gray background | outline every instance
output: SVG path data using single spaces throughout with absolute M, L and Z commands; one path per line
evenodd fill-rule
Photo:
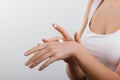
M 65 64 L 63 61 L 59 61 L 54 63 L 49 66 L 44 70 L 41 73 L 37 70 L 40 65 L 33 69 L 32 70 L 25 66 L 24 65 L 25 61 L 26 61 L 31 57 L 25 57 L 24 54 L 25 51 L 34 46 L 39 42 L 41 42 L 42 37 L 43 38 L 49 38 L 53 36 L 60 35 L 58 32 L 53 29 L 51 25 L 54 23 L 56 23 L 60 25 L 69 32 L 72 37 L 75 31 L 79 31 L 82 23 L 85 10 L 88 0 L 0 0 L 0 80 L 69 80 L 66 74 L 65 69 Z

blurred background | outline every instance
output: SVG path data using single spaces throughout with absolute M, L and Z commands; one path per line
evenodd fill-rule
M 47 39 L 54 36 L 60 36 L 60 35 L 57 31 L 52 28 L 52 24 L 55 23 L 62 26 L 65 29 L 69 32 L 72 37 L 75 31 L 79 32 L 81 27 L 85 11 L 88 1 L 88 0 L 40 0 L 0 0 L 0 80 L 69 80 L 68 76 L 67 78 L 65 67 L 66 69 L 66 65 L 63 61 L 59 61 L 52 64 L 45 69 L 39 73 L 38 69 L 41 64 L 34 68 L 35 69 L 30 69 L 23 64 L 31 57 L 26 57 L 24 56 L 24 52 L 34 46 L 39 42 L 43 42 L 40 40 L 43 38 L 47 38 Z

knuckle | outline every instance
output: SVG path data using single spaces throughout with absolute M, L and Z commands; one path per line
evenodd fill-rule
M 34 61 L 34 64 L 37 64 L 38 63 L 38 59 L 37 61 Z
M 53 59 L 55 60 L 59 59 L 59 55 L 57 54 L 55 55 L 54 55 Z
M 54 49 L 51 50 L 51 51 L 54 55 L 58 53 L 58 51 Z
M 52 50 L 52 46 L 48 45 L 47 44 L 46 49 L 51 51 Z
M 40 62 L 40 59 L 38 59 L 34 62 L 37 64 L 41 63 Z
M 57 54 L 56 56 L 53 57 L 53 60 L 57 60 L 58 58 Z

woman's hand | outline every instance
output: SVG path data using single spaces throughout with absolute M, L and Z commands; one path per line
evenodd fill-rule
M 80 41 L 79 36 L 77 32 L 74 34 L 74 39 L 72 39 L 72 37 L 66 32 L 68 31 L 66 31 L 60 26 L 56 24 L 53 24 L 53 27 L 63 36 L 61 37 L 59 36 L 53 37 L 49 39 L 43 39 L 44 44 L 45 43 L 48 42 L 59 41 L 57 40 L 61 39 L 65 41 L 71 41 L 75 40 L 76 42 L 80 43 Z
M 25 56 L 27 56 L 31 54 L 34 54 L 34 56 L 33 56 L 27 61 L 25 65 L 30 67 L 31 68 L 35 67 L 36 66 L 43 61 L 48 58 L 50 58 L 38 69 L 40 70 L 44 69 L 46 67 L 50 64 L 58 60 L 64 60 L 72 56 L 73 54 L 74 56 L 75 50 L 76 52 L 80 45 L 76 42 L 74 41 L 64 41 L 63 43 L 59 43 L 55 41 L 56 42 L 47 42 L 43 44 L 40 44 L 33 48 L 29 50 L 25 53 Z M 59 26 L 54 26 L 63 36 L 65 40 L 71 40 L 71 39 L 65 31 Z M 75 40 L 79 40 L 79 37 L 77 33 L 75 33 Z M 50 40 L 53 41 L 53 39 Z
M 59 41 L 57 40 L 61 39 L 65 41 L 72 41 L 73 40 L 71 36 L 66 32 L 68 31 L 66 31 L 60 26 L 56 24 L 53 24 L 53 26 L 62 36 L 63 37 L 57 36 L 53 37 L 49 39 L 43 39 L 43 42 L 48 42 Z
M 58 41 L 60 39 L 64 40 L 65 41 L 74 41 L 74 40 L 79 43 L 80 43 L 80 39 L 78 34 L 77 31 L 74 35 L 74 39 L 72 39 L 72 38 L 66 30 L 65 30 L 60 26 L 56 24 L 53 24 L 53 26 L 62 36 L 63 37 L 57 36 L 53 37 L 49 39 L 43 39 L 44 44 L 45 43 L 47 42 L 51 42 Z M 70 63 L 74 61 L 73 58 L 66 58 L 68 59 L 64 59 L 64 60 L 66 63 Z
M 37 46 L 29 50 L 25 53 L 25 56 L 27 56 L 31 54 L 36 54 L 30 58 L 26 63 L 25 65 L 30 67 L 31 68 L 35 67 L 36 66 L 43 61 L 47 59 L 49 59 L 38 69 L 40 70 L 44 69 L 46 67 L 50 64 L 54 62 L 59 60 L 63 60 L 67 58 L 72 57 L 74 54 L 75 53 L 79 50 L 80 46 L 77 42 L 71 41 L 64 41 L 63 43 L 55 42 L 49 42 L 42 44 L 37 45 Z

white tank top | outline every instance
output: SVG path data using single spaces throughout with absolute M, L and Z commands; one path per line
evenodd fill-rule
M 89 19 L 86 27 L 81 37 L 81 42 L 84 48 L 85 48 L 97 59 L 105 66 L 113 71 L 115 71 L 120 61 L 120 29 L 113 33 L 104 35 L 95 33 L 90 30 L 89 24 L 92 17 L 96 9 L 99 5 L 102 0 L 94 0 L 94 1 L 91 8 L 89 15 Z

